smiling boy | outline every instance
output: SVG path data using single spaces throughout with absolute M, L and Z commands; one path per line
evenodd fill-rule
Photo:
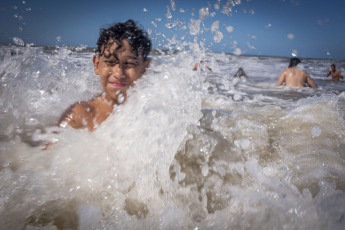
M 126 97 L 126 92 L 128 88 L 134 86 L 136 80 L 140 78 L 148 67 L 150 63 L 148 56 L 151 50 L 151 42 L 146 33 L 136 25 L 135 21 L 129 20 L 124 23 L 118 23 L 106 29 L 102 28 L 100 32 L 100 36 L 97 42 L 97 48 L 96 53 L 93 57 L 94 70 L 95 74 L 100 76 L 100 80 L 103 90 L 99 96 L 89 101 L 76 103 L 69 108 L 62 116 L 59 122 L 60 127 L 70 126 L 77 129 L 86 128 L 91 131 L 97 128 L 102 122 L 106 120 L 113 110 L 114 105 L 122 104 Z

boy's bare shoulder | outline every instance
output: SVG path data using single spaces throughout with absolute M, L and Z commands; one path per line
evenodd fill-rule
M 68 125 L 69 125 L 74 128 L 83 128 L 88 126 L 88 121 L 90 118 L 95 113 L 94 110 L 95 110 L 94 103 L 94 99 L 87 101 L 78 102 L 70 106 L 62 115 L 58 123 L 60 127 L 64 127 Z

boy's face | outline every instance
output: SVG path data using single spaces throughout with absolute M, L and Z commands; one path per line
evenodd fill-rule
M 107 99 L 111 100 L 117 103 L 117 99 L 119 94 L 126 96 L 126 92 L 129 87 L 134 86 L 134 82 L 142 76 L 145 71 L 145 69 L 149 66 L 150 60 L 148 59 L 144 61 L 141 55 L 136 56 L 127 40 L 125 38 L 122 42 L 122 47 L 116 51 L 115 51 L 118 46 L 115 42 L 111 46 L 106 48 L 102 56 L 94 55 L 93 60 L 94 66 L 94 70 L 95 74 L 100 76 L 100 80 Z

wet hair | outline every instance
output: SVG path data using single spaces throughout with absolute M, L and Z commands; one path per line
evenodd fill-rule
M 140 28 L 137 25 L 133 20 L 129 20 L 123 23 L 117 23 L 107 28 L 100 28 L 100 34 L 99 38 L 97 42 L 97 47 L 96 54 L 100 56 L 104 55 L 106 49 L 111 47 L 115 42 L 118 46 L 115 51 L 115 52 L 122 47 L 124 39 L 127 39 L 133 51 L 137 56 L 142 55 L 145 61 L 151 50 L 152 45 L 151 41 L 148 37 L 148 34 Z
M 333 64 L 332 63 L 331 68 L 333 65 L 335 70 L 336 68 L 335 64 Z
M 289 67 L 297 66 L 300 62 L 301 63 L 300 59 L 298 58 L 291 58 L 290 61 Z

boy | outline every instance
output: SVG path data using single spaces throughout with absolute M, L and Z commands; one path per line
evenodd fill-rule
M 151 50 L 151 42 L 146 33 L 136 25 L 135 21 L 129 20 L 124 23 L 118 23 L 108 28 L 102 28 L 100 31 L 100 36 L 97 42 L 97 48 L 96 53 L 93 57 L 94 69 L 95 74 L 100 76 L 100 81 L 104 91 L 97 97 L 85 102 L 80 102 L 73 105 L 63 114 L 59 122 L 60 127 L 70 126 L 77 129 L 86 128 L 90 131 L 96 129 L 98 125 L 105 121 L 112 112 L 115 105 L 121 104 L 126 97 L 126 92 L 128 88 L 134 86 L 136 80 L 140 78 L 148 67 L 150 63 L 148 56 Z

